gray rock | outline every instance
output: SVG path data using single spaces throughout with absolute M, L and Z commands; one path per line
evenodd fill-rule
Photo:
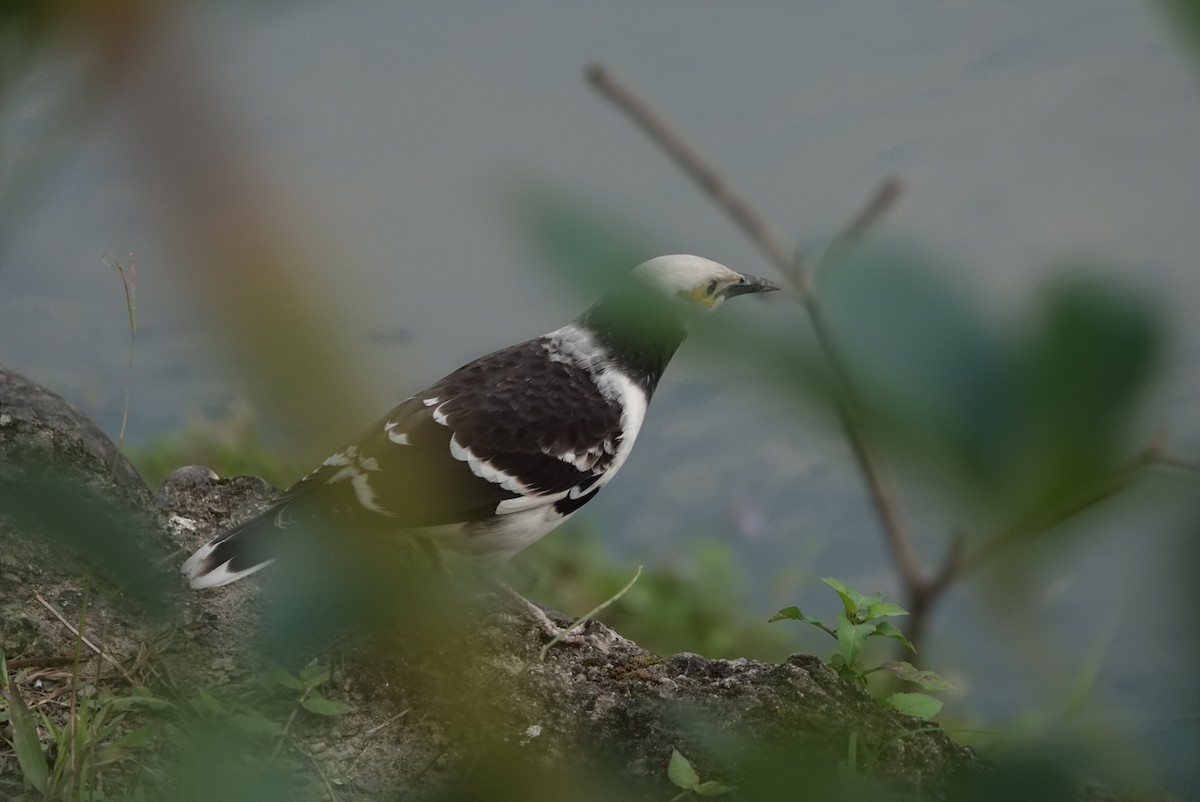
M 10 369 L 0 366 L 0 464 L 12 465 L 32 460 L 59 462 L 69 460 L 72 465 L 94 461 L 91 471 L 97 477 L 123 486 L 135 492 L 148 493 L 148 488 L 140 475 L 113 443 L 85 414 L 72 404 L 56 394 Z

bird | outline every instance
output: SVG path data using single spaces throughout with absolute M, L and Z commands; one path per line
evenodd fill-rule
M 779 290 L 778 285 L 699 256 L 676 254 L 655 257 L 635 267 L 595 304 L 562 328 L 475 359 L 398 405 L 268 504 L 259 515 L 222 532 L 194 552 L 180 569 L 194 589 L 221 587 L 256 573 L 278 559 L 286 543 L 285 531 L 309 520 L 410 534 L 435 555 L 444 551 L 464 556 L 481 575 L 495 575 L 508 560 L 571 518 L 612 480 L 629 456 L 665 367 L 694 325 L 731 297 Z M 504 587 L 526 605 L 545 632 L 560 632 L 537 606 Z

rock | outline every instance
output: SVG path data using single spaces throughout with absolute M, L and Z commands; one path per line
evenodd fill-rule
M 76 407 L 61 397 L 10 369 L 0 366 L 0 465 L 12 466 L 32 460 L 55 462 L 68 461 L 74 466 L 90 463 L 86 468 L 96 477 L 139 493 L 149 493 L 143 478 L 106 435 Z
M 225 527 L 256 513 L 275 491 L 258 478 L 221 479 L 203 466 L 174 471 L 150 503 L 142 485 L 112 467 L 115 450 L 67 404 L 68 413 L 25 383 L 21 392 L 52 412 L 6 411 L 4 455 L 33 452 L 71 458 L 69 490 L 88 495 L 99 517 L 70 518 L 0 515 L 0 641 L 9 659 L 32 665 L 81 652 L 91 676 L 120 696 L 143 684 L 211 727 L 229 726 L 228 736 L 172 753 L 180 732 L 160 744 L 153 777 L 184 776 L 200 783 L 240 776 L 257 789 L 275 788 L 277 798 L 548 799 L 670 799 L 680 792 L 666 777 L 672 749 L 686 756 L 702 779 L 739 786 L 739 799 L 846 798 L 967 799 L 969 783 L 986 788 L 994 768 L 934 726 L 882 706 L 813 657 L 796 655 L 781 664 L 650 653 L 598 621 L 587 622 L 583 644 L 557 645 L 541 660 L 542 639 L 531 625 L 480 618 L 445 591 L 410 584 L 371 551 L 355 581 L 349 606 L 316 581 L 286 584 L 282 565 L 225 588 L 191 593 L 176 571 L 188 552 Z M 159 584 L 131 602 L 125 563 L 140 560 Z M 22 694 L 53 693 L 72 687 L 62 671 L 17 688 Z M 21 787 L 17 764 L 0 741 L 0 793 Z M 85 531 L 94 549 L 80 558 L 70 556 L 82 538 L 38 536 L 70 524 Z M 99 664 L 50 610 L 78 626 L 108 656 Z M 161 778 L 151 794 L 173 799 L 180 790 Z M 1114 798 L 1075 786 L 1066 798 Z M 138 522 L 136 526 L 96 526 L 106 516 Z M 340 541 L 339 552 L 355 553 L 364 546 L 353 538 Z M 299 677 L 321 677 L 313 691 L 298 691 Z M 311 693 L 349 708 L 314 703 Z M 279 663 L 265 675 L 267 652 Z

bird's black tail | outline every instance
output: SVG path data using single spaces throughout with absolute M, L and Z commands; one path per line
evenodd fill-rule
M 181 567 L 192 588 L 200 589 L 222 586 L 239 580 L 269 565 L 275 558 L 275 549 L 280 533 L 273 510 L 224 532 L 197 550 Z

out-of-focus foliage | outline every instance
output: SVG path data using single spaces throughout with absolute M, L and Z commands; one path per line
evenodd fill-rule
M 1182 35 L 1189 44 L 1194 56 L 1200 59 L 1200 0 L 1158 0 L 1159 4 L 1165 11 L 1170 22 L 1177 32 Z
M 250 475 L 262 477 L 276 487 L 287 487 L 304 472 L 304 467 L 281 454 L 277 446 L 264 435 L 256 417 L 246 405 L 239 405 L 223 418 L 217 419 L 193 416 L 180 431 L 161 432 L 146 445 L 126 447 L 126 455 L 151 488 L 158 487 L 170 472 L 184 465 L 201 465 L 209 467 L 222 477 Z
M 51 36 L 62 21 L 63 13 L 71 4 L 54 0 L 0 0 L 0 100 L 4 99 L 3 92 L 11 83 L 37 49 Z
M 940 489 L 952 489 L 995 529 L 1034 520 L 1105 483 L 1143 444 L 1135 441 L 1139 411 L 1161 347 L 1162 334 L 1155 311 L 1132 289 L 1073 269 L 1031 302 L 1029 315 L 1004 323 L 993 320 L 981 303 L 949 280 L 950 271 L 928 255 L 900 245 L 872 245 L 857 248 L 831 267 L 822 290 L 837 341 L 854 375 L 862 418 L 880 441 L 893 444 L 907 462 L 923 463 Z
M 148 547 L 146 534 L 154 524 L 152 520 L 84 483 L 60 466 L 36 463 L 23 466 L 18 472 L 11 464 L 7 469 L 16 475 L 0 476 L 0 512 L 6 526 L 17 532 L 35 536 L 62 556 L 73 555 L 91 570 L 105 577 L 107 581 L 120 586 L 135 600 L 160 614 L 167 614 L 172 609 L 164 604 L 175 584 L 174 577 L 161 562 L 163 555 Z
M 694 544 L 674 566 L 650 566 L 630 590 L 603 613 L 604 621 L 646 648 L 664 654 L 688 651 L 711 657 L 747 657 L 765 660 L 781 660 L 795 648 L 792 637 L 766 626 L 744 602 L 744 583 L 726 546 L 712 541 Z M 574 524 L 549 536 L 513 560 L 508 570 L 514 586 L 527 596 L 569 613 L 584 611 L 619 591 L 634 573 L 631 565 L 613 559 L 602 547 L 600 533 L 584 525 Z

